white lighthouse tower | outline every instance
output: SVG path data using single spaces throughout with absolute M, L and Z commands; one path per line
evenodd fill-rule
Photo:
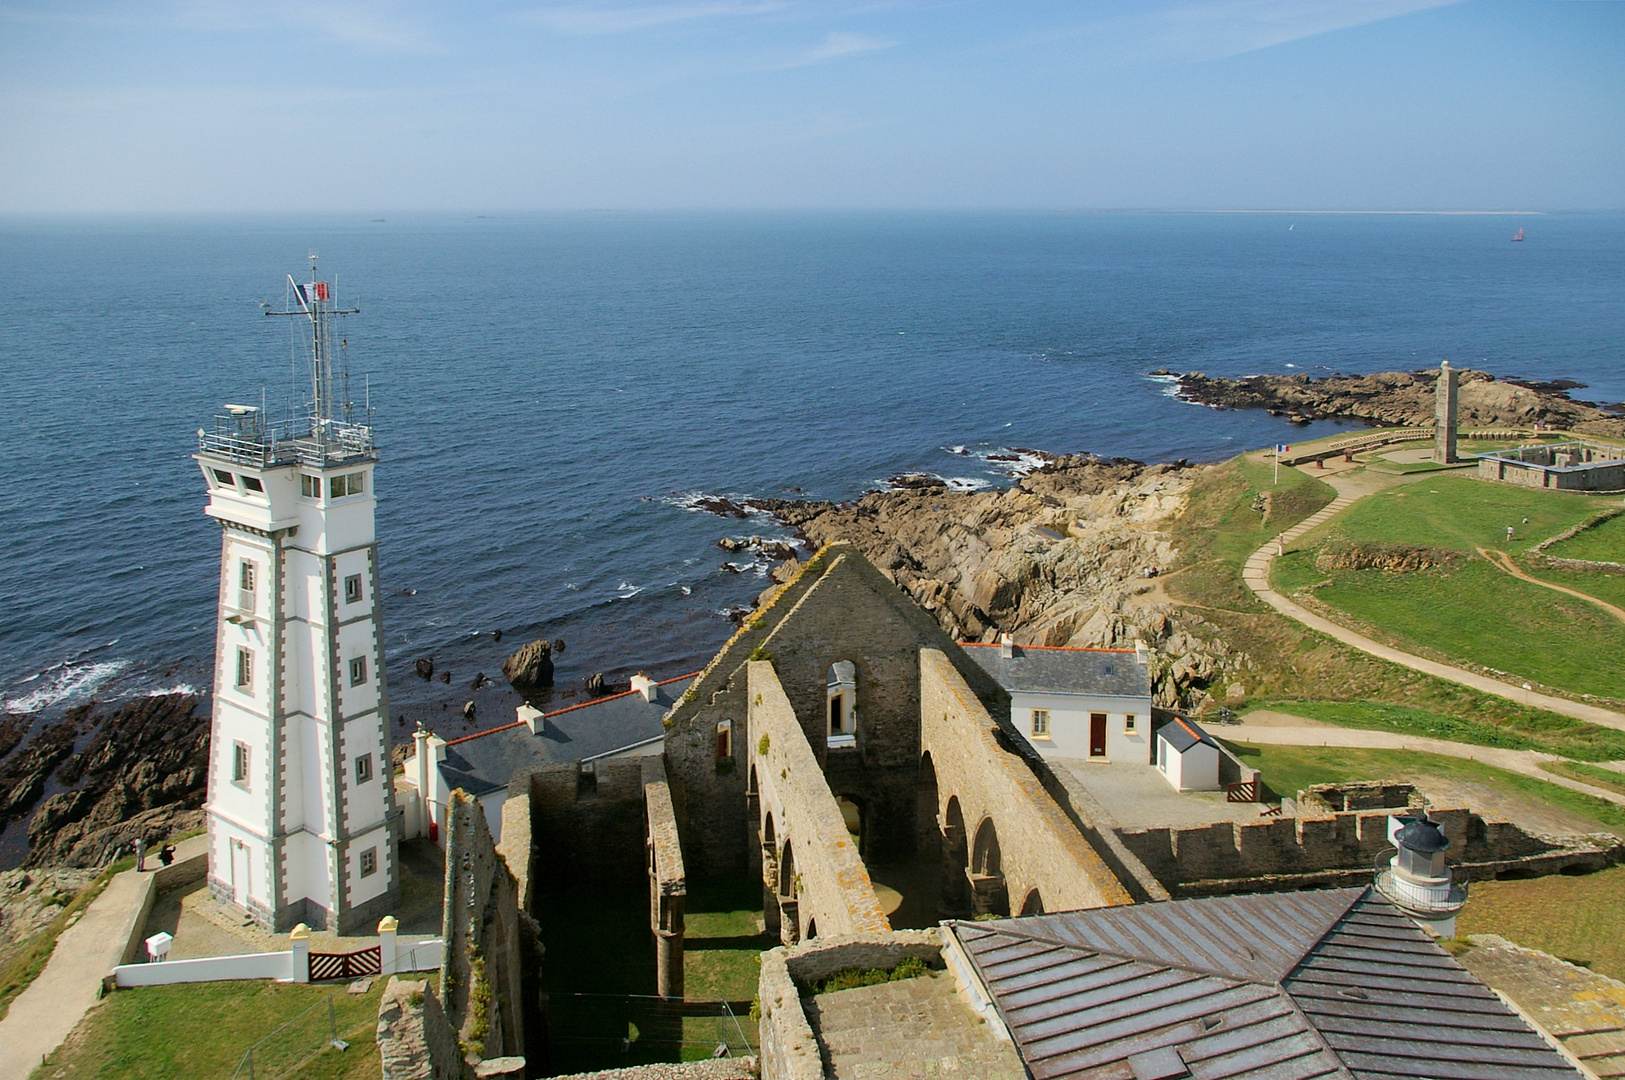
M 290 277 L 288 311 L 266 313 L 291 316 L 309 362 L 309 399 L 292 419 L 271 424 L 258 406 L 228 405 L 212 431 L 200 430 L 198 461 L 209 490 L 207 513 L 223 526 L 208 799 L 211 891 L 277 933 L 302 923 L 348 935 L 392 912 L 399 895 L 396 810 L 391 781 L 374 518 L 374 442 L 368 418 L 352 419 L 345 371 L 333 372 L 331 323 L 341 315 L 328 282 L 318 280 L 312 255 L 312 281 L 300 285 Z

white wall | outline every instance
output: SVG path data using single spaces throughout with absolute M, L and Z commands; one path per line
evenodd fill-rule
M 1017 692 L 1012 695 L 1011 715 L 1013 723 L 1043 756 L 1089 759 L 1090 713 L 1107 713 L 1107 756 L 1092 760 L 1144 764 L 1151 761 L 1151 699 Z M 1050 734 L 1048 740 L 1032 735 L 1032 713 L 1033 709 L 1047 709 L 1050 714 Z M 1125 717 L 1134 715 L 1135 725 L 1133 733 L 1125 731 Z
M 1219 791 L 1219 750 L 1208 743 L 1196 743 L 1181 753 L 1159 735 L 1160 753 L 1159 769 L 1171 785 L 1178 791 Z
M 116 966 L 113 973 L 117 987 L 131 987 L 251 979 L 274 979 L 285 981 L 291 979 L 291 953 L 287 951 L 201 958 L 151 963 L 142 963 Z

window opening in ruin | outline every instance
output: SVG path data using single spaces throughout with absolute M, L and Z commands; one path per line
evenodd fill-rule
M 837 798 L 837 806 L 840 812 L 847 831 L 853 838 L 861 857 L 864 849 L 863 838 L 863 816 L 861 806 L 852 799 L 842 796 Z
M 852 661 L 839 661 L 829 667 L 826 683 L 828 721 L 827 726 L 827 745 L 831 747 L 854 746 L 858 718 L 856 705 L 857 699 L 856 668 Z
M 1031 732 L 1033 737 L 1047 740 L 1050 736 L 1050 714 L 1048 709 L 1032 709 Z
M 716 724 L 716 759 L 720 761 L 733 758 L 732 743 L 732 719 L 723 719 Z
M 779 861 L 779 896 L 793 899 L 797 893 L 797 884 L 792 843 L 787 839 L 784 844 Z
M 1023 902 L 1020 913 L 1024 916 L 1042 914 L 1044 910 L 1039 890 L 1035 888 L 1029 891 Z

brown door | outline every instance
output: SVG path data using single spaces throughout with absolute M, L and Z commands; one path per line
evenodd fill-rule
M 1107 753 L 1107 714 L 1093 713 L 1090 716 L 1090 744 L 1089 749 L 1090 757 L 1105 757 Z

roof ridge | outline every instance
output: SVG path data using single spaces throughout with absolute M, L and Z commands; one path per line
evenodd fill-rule
M 1137 653 L 1137 649 L 1125 649 L 1119 648 L 1030 645 L 1016 644 L 1015 648 L 1025 650 L 1059 651 L 1078 652 L 1093 652 L 1132 655 Z M 996 647 L 1002 643 L 996 642 L 981 642 L 961 641 L 956 643 L 963 647 Z
M 633 688 L 613 694 L 602 696 L 542 714 L 543 719 L 551 718 L 582 709 L 623 698 L 640 691 Z M 519 720 L 445 741 L 448 746 L 466 742 L 524 725 L 524 721 Z M 659 681 L 655 685 L 662 686 L 688 679 L 697 678 L 700 671 Z

